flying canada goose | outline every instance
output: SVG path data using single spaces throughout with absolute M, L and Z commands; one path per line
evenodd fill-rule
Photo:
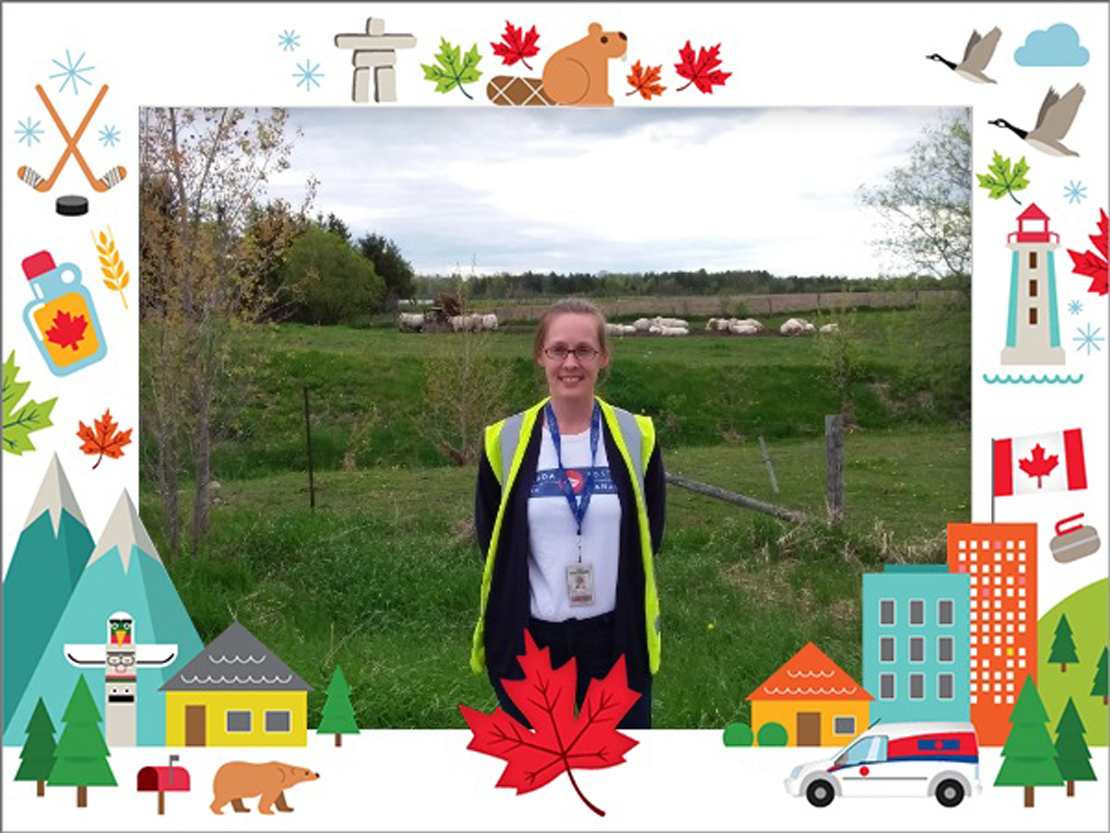
M 996 26 L 982 38 L 975 29 L 968 41 L 961 63 L 955 64 L 936 53 L 926 56 L 929 59 L 943 63 L 962 77 L 975 83 L 997 83 L 982 72 L 991 59 L 1001 35 L 1000 29 Z
M 1033 131 L 1023 130 L 1000 118 L 987 122 L 992 125 L 1008 128 L 1032 146 L 1048 154 L 1058 156 L 1079 156 L 1079 154 L 1063 145 L 1060 140 L 1067 134 L 1086 91 L 1082 84 L 1077 84 L 1062 97 L 1051 86 L 1043 101 Z

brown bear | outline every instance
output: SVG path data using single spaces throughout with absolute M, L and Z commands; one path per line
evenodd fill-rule
M 313 781 L 319 779 L 319 774 L 307 769 L 276 762 L 261 763 L 229 762 L 220 767 L 214 779 L 214 799 L 209 808 L 216 814 L 222 814 L 222 807 L 230 802 L 236 812 L 249 812 L 241 800 L 246 797 L 260 796 L 259 809 L 260 814 L 274 814 L 271 805 L 275 805 L 279 811 L 288 812 L 294 810 L 285 801 L 284 790 L 304 781 Z
M 597 22 L 589 24 L 587 36 L 555 52 L 546 62 L 542 75 L 543 88 L 548 97 L 557 104 L 580 106 L 613 106 L 614 100 L 608 93 L 608 60 L 626 55 L 627 47 L 627 36 L 622 32 L 605 32 Z

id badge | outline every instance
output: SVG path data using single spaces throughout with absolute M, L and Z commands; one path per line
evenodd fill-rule
M 592 565 L 577 563 L 567 567 L 567 587 L 569 603 L 572 607 L 588 606 L 594 604 L 594 581 Z

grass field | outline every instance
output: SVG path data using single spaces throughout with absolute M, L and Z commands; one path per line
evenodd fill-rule
M 808 641 L 814 641 L 852 676 L 860 678 L 860 575 L 890 561 L 943 561 L 945 522 L 970 519 L 967 312 L 940 317 L 903 311 L 860 312 L 852 322 L 859 351 L 859 377 L 850 390 L 858 429 L 845 436 L 846 522 L 835 527 L 824 523 L 823 415 L 840 409 L 815 339 L 751 338 L 627 339 L 614 344 L 614 368 L 602 392 L 614 402 L 656 417 L 668 470 L 808 513 L 815 519 L 795 527 L 676 487 L 669 488 L 667 534 L 656 565 L 663 609 L 663 665 L 655 686 L 655 725 L 665 728 L 715 728 L 749 715 L 744 697 Z M 468 660 L 482 561 L 472 539 L 473 467 L 449 467 L 418 431 L 427 355 L 459 344 L 449 335 L 400 334 L 393 330 L 283 327 L 266 336 L 254 332 L 242 346 L 259 357 L 257 371 L 214 456 L 214 475 L 222 483 L 210 533 L 197 557 L 179 557 L 167 565 L 203 640 L 209 641 L 236 617 L 318 690 L 310 695 L 310 726 L 318 717 L 329 677 L 338 663 L 350 682 L 360 726 L 463 728 L 458 702 L 487 710 L 495 704 L 486 680 L 469 672 Z M 488 340 L 490 352 L 513 363 L 512 408 L 531 403 L 539 389 L 527 358 L 531 337 L 524 331 L 499 334 Z M 317 509 L 308 511 L 301 386 L 312 384 Z M 143 488 L 141 512 L 161 550 L 159 503 L 152 487 Z M 782 491 L 772 495 L 757 437 L 766 437 Z M 343 467 L 353 447 L 357 464 Z

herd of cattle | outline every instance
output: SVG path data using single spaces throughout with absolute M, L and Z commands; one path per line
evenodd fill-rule
M 607 334 L 615 336 L 642 335 L 679 336 L 689 335 L 690 324 L 684 319 L 661 317 L 641 318 L 630 324 L 606 323 Z M 752 318 L 709 318 L 705 330 L 715 333 L 741 335 L 760 335 L 768 330 L 760 321 Z M 446 323 L 452 332 L 488 332 L 498 330 L 498 317 L 494 314 L 472 313 L 447 317 Z M 403 332 L 420 332 L 426 329 L 447 329 L 442 322 L 431 320 L 423 313 L 401 313 L 398 317 L 398 327 Z M 778 328 L 779 334 L 789 336 L 814 334 L 819 329 L 803 318 L 790 318 Z M 819 332 L 825 333 L 837 332 L 838 326 L 835 322 L 820 327 Z

